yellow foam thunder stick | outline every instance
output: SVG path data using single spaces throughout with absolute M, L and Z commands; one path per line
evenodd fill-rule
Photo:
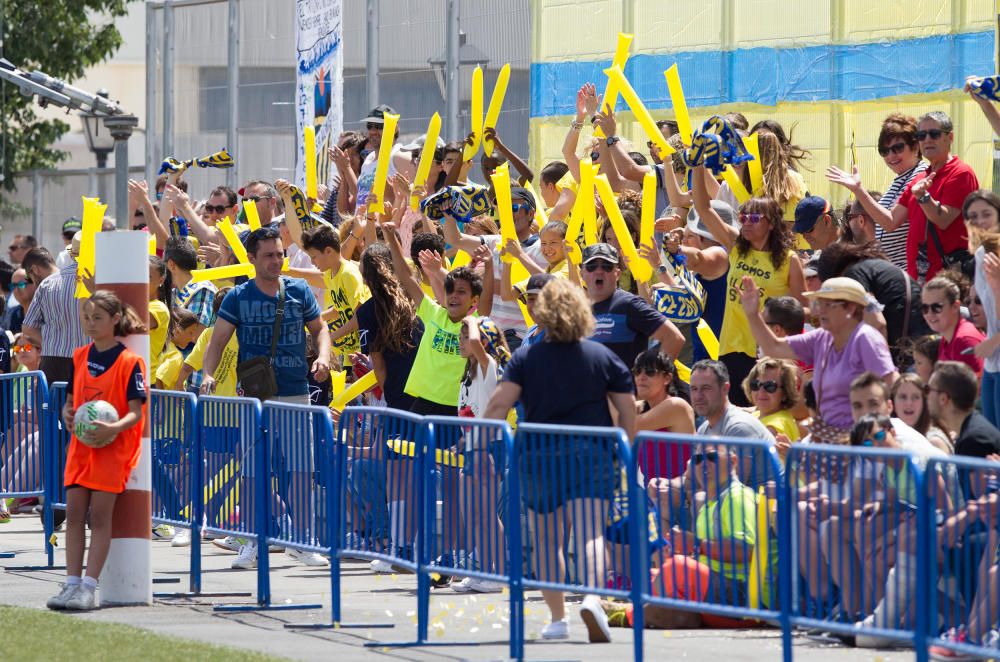
M 754 133 L 744 138 L 743 142 L 748 151 L 754 158 L 746 163 L 748 170 L 751 183 L 751 191 L 752 195 L 760 195 L 763 190 L 763 183 L 762 164 L 760 157 L 758 138 L 758 134 Z
M 372 186 L 372 192 L 377 198 L 376 202 L 367 211 L 380 214 L 384 212 L 384 193 L 391 156 L 392 146 L 395 139 L 396 127 L 400 117 L 398 114 L 388 114 L 384 114 L 384 122 L 378 157 L 374 182 Z
M 511 240 L 519 242 L 514 225 L 512 207 L 509 165 L 504 163 L 494 171 L 491 176 L 496 196 L 496 204 L 500 222 L 502 248 Z M 520 261 L 506 253 L 502 256 L 502 260 L 510 264 L 512 283 L 517 283 L 530 278 L 530 274 Z M 533 326 L 533 322 L 524 303 L 518 300 L 518 304 L 527 327 Z
M 481 67 L 476 67 L 472 76 L 472 86 L 470 102 L 470 116 L 472 140 L 472 145 L 466 143 L 463 150 L 463 161 L 470 161 L 475 156 L 479 149 L 482 137 L 483 121 L 483 73 Z
M 534 217 L 539 229 L 541 229 L 549 221 L 544 206 L 544 200 L 535 190 L 530 181 L 525 181 L 525 187 L 531 194 L 535 202 L 535 217 Z
M 629 56 L 629 50 L 634 35 L 625 33 L 618 33 L 616 49 L 612 62 L 612 66 L 618 66 L 623 72 Z M 616 83 L 609 78 L 601 102 L 602 110 L 609 107 L 614 110 L 619 95 L 619 91 Z M 593 136 L 599 138 L 605 138 L 603 131 L 600 127 L 596 127 L 593 132 Z
M 722 174 L 725 182 L 729 184 L 731 190 L 739 203 L 742 204 L 751 198 L 750 193 L 743 184 L 739 176 L 731 164 L 727 164 L 725 169 Z
M 703 318 L 699 320 L 696 330 L 699 337 L 707 353 L 712 360 L 718 360 L 719 352 L 719 341 L 711 328 Z
M 654 244 L 656 189 L 656 175 L 652 170 L 645 173 L 642 184 L 641 213 L 641 220 L 639 238 L 640 245 L 646 245 L 657 251 L 658 249 Z
M 373 370 L 363 376 L 346 389 L 334 397 L 330 404 L 331 409 L 343 410 L 347 403 L 353 400 L 376 385 L 376 376 Z
M 442 465 L 462 468 L 464 465 L 464 457 L 461 455 L 449 450 L 438 448 L 435 453 L 435 462 Z M 398 454 L 409 457 L 415 457 L 415 445 L 412 441 L 397 439 L 387 439 L 386 444 L 392 451 Z
M 318 189 L 316 163 L 316 142 L 315 127 L 311 125 L 304 126 L 304 156 L 306 195 L 315 200 L 318 196 Z
M 748 606 L 752 609 L 760 609 L 762 604 L 762 596 L 766 594 L 768 579 L 770 542 L 769 537 L 769 517 L 774 501 L 767 498 L 764 486 L 759 488 L 756 515 L 757 525 L 756 538 L 749 571 L 748 592 Z
M 196 282 L 232 278 L 238 276 L 247 276 L 251 278 L 255 277 L 255 268 L 249 262 L 245 247 L 241 243 L 231 222 L 228 217 L 216 225 L 226 239 L 239 264 L 196 270 L 192 272 L 192 280 Z
M 690 145 L 692 139 L 693 129 L 678 71 L 676 62 L 664 72 L 667 83 L 672 105 L 674 110 L 679 132 L 686 145 Z
M 580 161 L 580 182 L 578 186 L 575 202 L 569 218 L 566 238 L 571 248 L 571 257 L 577 264 L 582 258 L 578 248 L 574 249 L 581 230 L 585 230 L 585 244 L 596 243 L 596 209 L 594 199 L 594 169 L 590 157 Z
M 251 230 L 256 230 L 261 228 L 261 224 L 256 206 L 256 202 L 252 200 L 245 200 L 243 204 L 246 217 Z
M 148 252 L 151 257 L 156 255 L 157 242 L 155 234 L 150 233 L 148 240 Z
M 483 131 L 490 128 L 495 129 L 508 86 L 510 71 L 510 64 L 506 63 L 500 70 L 482 126 Z M 494 148 L 494 142 L 483 137 L 483 151 L 485 155 L 492 155 Z
M 413 184 L 414 188 L 425 186 L 428 177 L 430 168 L 433 162 L 436 145 L 440 133 L 441 121 L 439 113 L 435 112 L 429 122 L 417 170 Z M 411 210 L 418 211 L 420 199 L 418 195 L 411 194 L 409 203 Z
M 100 231 L 107 205 L 102 205 L 98 198 L 89 198 L 83 197 L 83 213 L 81 227 L 81 239 L 79 253 L 77 260 L 77 280 L 75 298 L 88 298 L 91 294 L 83 284 L 81 276 L 85 272 L 95 275 L 95 236 Z
M 605 175 L 598 175 L 595 179 L 595 185 L 605 210 L 631 271 L 637 282 L 648 282 L 652 275 L 652 268 L 648 261 L 640 258 L 618 204 L 617 200 Z
M 675 151 L 668 143 L 646 107 L 625 76 L 621 67 L 613 67 L 604 70 L 605 74 L 618 85 L 621 94 L 646 133 L 649 140 L 656 144 L 660 152 L 661 158 L 665 158 Z

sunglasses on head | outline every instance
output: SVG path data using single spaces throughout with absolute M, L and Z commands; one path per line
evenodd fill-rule
M 756 224 L 762 221 L 766 218 L 764 214 L 759 213 L 741 212 L 739 216 L 741 223 L 746 224 Z
M 709 451 L 704 453 L 696 453 L 691 456 L 692 464 L 698 465 L 705 461 L 716 463 L 719 457 L 718 451 Z
M 921 304 L 921 310 L 924 315 L 929 313 L 940 314 L 944 310 L 945 306 L 943 303 L 937 302 L 938 303 L 926 304 Z
M 763 388 L 768 393 L 773 394 L 778 390 L 779 386 L 778 382 L 772 380 L 762 381 L 755 379 L 750 382 L 750 389 L 753 393 Z
M 17 289 L 24 289 L 32 284 L 32 282 L 29 278 L 25 280 L 17 283 L 12 282 L 11 287 L 16 290 Z
M 878 153 L 883 157 L 887 156 L 890 152 L 897 155 L 901 154 L 905 150 L 908 145 L 904 142 L 899 142 L 887 147 L 880 146 L 878 149 Z
M 600 270 L 606 272 L 611 272 L 617 266 L 609 262 L 602 260 L 595 260 L 584 265 L 585 270 L 588 272 L 594 272 Z
M 874 432 L 871 437 L 863 440 L 861 445 L 867 447 L 871 447 L 878 443 L 883 443 L 886 438 L 886 431 L 885 429 Z
M 928 130 L 918 130 L 915 135 L 918 142 L 923 141 L 929 137 L 934 140 L 939 139 L 945 132 L 940 129 L 932 129 Z
M 29 343 L 23 343 L 25 344 L 16 345 L 12 348 L 12 352 L 16 354 L 23 352 L 31 351 L 37 347 Z

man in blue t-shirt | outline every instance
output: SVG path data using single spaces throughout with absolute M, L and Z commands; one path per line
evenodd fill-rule
M 618 288 L 620 271 L 618 250 L 606 243 L 598 243 L 586 247 L 583 252 L 582 263 L 582 276 L 586 285 L 596 323 L 595 331 L 591 339 L 603 344 L 616 353 L 626 366 L 631 369 L 636 356 L 648 348 L 651 339 L 660 343 L 663 351 L 676 358 L 686 342 L 683 334 L 655 308 L 643 299 Z
M 224 348 L 235 331 L 239 344 L 239 363 L 270 353 L 279 293 L 279 281 L 285 284 L 284 313 L 275 355 L 272 362 L 278 387 L 274 400 L 309 405 L 305 328 L 315 337 L 318 357 L 310 369 L 317 382 L 325 382 L 329 375 L 330 345 L 329 331 L 320 317 L 321 311 L 311 290 L 304 280 L 280 276 L 284 254 L 279 232 L 272 227 L 264 227 L 250 233 L 246 241 L 247 254 L 256 271 L 255 278 L 233 288 L 225 297 L 219 310 L 214 332 L 204 357 L 202 393 L 211 394 L 215 387 L 214 374 Z
M 214 376 L 224 348 L 235 332 L 239 343 L 239 363 L 261 356 L 270 356 L 281 283 L 285 290 L 284 311 L 272 364 L 277 382 L 277 394 L 270 400 L 305 405 L 310 404 L 305 327 L 315 339 L 317 356 L 310 369 L 317 384 L 328 382 L 331 341 L 327 325 L 322 321 L 320 308 L 308 284 L 303 280 L 280 276 L 284 255 L 279 229 L 266 226 L 249 233 L 245 243 L 249 261 L 255 268 L 255 278 L 235 287 L 226 295 L 219 309 L 212 337 L 204 356 L 201 394 L 211 394 L 215 388 Z M 288 472 L 287 491 L 279 491 L 278 495 L 293 521 L 300 521 L 292 509 L 302 506 L 289 499 L 289 495 L 314 494 L 313 478 L 316 467 L 312 454 L 311 430 L 294 430 L 270 447 L 271 466 L 279 466 Z M 231 567 L 247 569 L 257 567 L 257 543 L 249 540 L 243 544 Z M 255 479 L 255 463 L 250 439 L 244 439 L 241 479 Z M 289 555 L 307 565 L 326 565 L 327 561 L 317 554 L 289 549 Z M 307 536 L 307 532 L 295 531 L 296 536 Z

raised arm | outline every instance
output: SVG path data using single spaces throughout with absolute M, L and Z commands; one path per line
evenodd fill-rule
M 761 350 L 762 355 L 774 358 L 794 360 L 798 360 L 797 356 L 785 339 L 779 339 L 765 323 L 760 311 L 760 293 L 752 278 L 748 276 L 744 276 L 741 283 L 740 292 L 741 303 L 752 333 Z
M 867 191 L 863 186 L 857 165 L 853 166 L 851 173 L 847 173 L 832 164 L 826 171 L 826 176 L 829 181 L 847 189 L 872 219 L 887 231 L 892 231 L 900 226 L 906 217 L 894 218 L 895 214 L 878 203 Z
M 623 141 L 619 140 L 609 147 L 605 144 L 602 154 L 602 159 L 608 154 L 618 177 L 633 182 L 640 183 L 647 172 L 653 171 L 650 166 L 640 166 L 635 163 L 625 148 Z M 604 112 L 597 112 L 595 123 L 608 137 L 617 136 L 617 126 L 615 114 L 608 106 Z
M 980 107 L 990 124 L 995 134 L 1000 136 L 1000 114 L 995 103 L 988 99 L 983 98 L 973 93 L 971 88 L 970 83 L 979 77 L 974 76 L 966 77 L 966 83 L 964 89 Z
M 442 226 L 446 243 L 465 251 L 471 255 L 484 243 L 478 237 L 461 233 L 458 227 L 456 219 L 446 212 L 445 213 Z
M 402 253 L 402 248 L 396 233 L 395 223 L 387 222 L 383 224 L 383 234 L 392 254 L 393 268 L 402 285 L 412 300 L 419 304 L 425 296 L 423 291 L 406 262 Z
M 285 209 L 285 213 L 284 218 L 289 235 L 293 243 L 301 247 L 302 243 L 302 228 L 300 220 L 295 212 L 291 196 L 291 183 L 283 179 L 277 179 L 274 184 Z
M 705 179 L 710 175 L 704 166 L 696 166 L 693 170 L 693 198 L 694 206 L 699 216 L 708 228 L 713 237 L 728 251 L 733 250 L 740 232 L 734 227 L 723 222 L 720 216 L 711 206 L 711 198 L 707 189 Z
M 596 88 L 592 83 L 585 83 L 576 94 L 576 111 L 575 120 L 571 125 L 564 140 L 562 151 L 564 159 L 573 177 L 578 181 L 580 180 L 579 159 L 576 154 L 583 123 L 595 112 L 598 106 Z
M 522 187 L 526 183 L 534 180 L 534 173 L 525 161 L 502 142 L 495 128 L 491 127 L 484 130 L 484 139 L 493 140 L 496 150 L 506 157 L 509 162 L 519 175 L 518 182 Z

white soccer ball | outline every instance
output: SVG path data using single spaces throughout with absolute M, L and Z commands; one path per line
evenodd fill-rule
M 81 443 L 95 448 L 99 448 L 111 443 L 114 439 L 104 442 L 98 442 L 90 440 L 90 434 L 96 427 L 92 422 L 99 421 L 107 423 L 113 423 L 119 421 L 118 411 L 109 403 L 102 400 L 95 400 L 83 404 L 76 409 L 74 420 L 74 433 Z

